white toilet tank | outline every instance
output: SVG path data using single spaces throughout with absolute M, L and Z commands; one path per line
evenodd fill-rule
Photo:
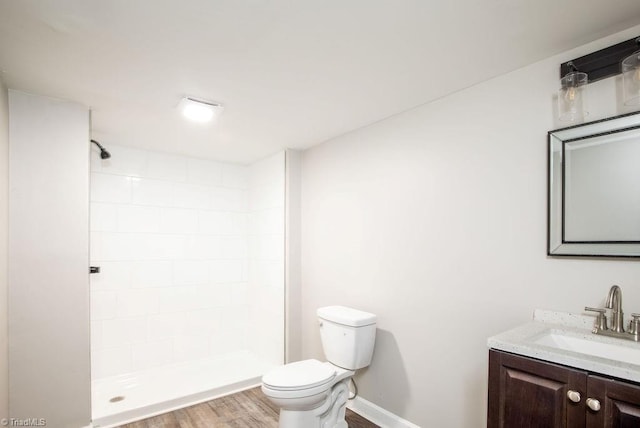
M 330 306 L 317 309 L 322 343 L 327 360 L 337 366 L 350 370 L 356 370 L 368 366 L 372 358 L 375 341 L 377 316 L 373 314 L 342 306 Z

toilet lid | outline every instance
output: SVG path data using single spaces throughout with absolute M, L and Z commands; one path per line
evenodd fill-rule
M 336 376 L 336 371 L 329 364 L 325 364 L 317 360 L 311 359 L 298 362 L 286 364 L 271 371 L 263 376 L 262 381 L 265 386 L 274 389 L 292 389 L 290 390 L 311 388 L 321 385 L 330 381 Z

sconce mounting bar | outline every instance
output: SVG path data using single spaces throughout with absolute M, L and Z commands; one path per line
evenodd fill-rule
M 563 77 L 572 70 L 570 63 L 574 65 L 576 70 L 588 74 L 589 83 L 622 73 L 621 72 L 620 62 L 626 57 L 632 54 L 640 48 L 640 36 L 606 48 L 561 64 L 560 69 L 560 77 Z

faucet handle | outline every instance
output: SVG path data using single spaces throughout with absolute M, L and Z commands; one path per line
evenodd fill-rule
M 631 334 L 635 335 L 640 334 L 640 314 L 636 313 L 632 313 L 631 316 L 633 318 L 629 323 L 629 327 L 628 332 Z
M 607 330 L 607 324 L 606 309 L 599 308 L 585 307 L 585 311 L 594 312 L 598 313 L 596 320 L 596 323 L 594 327 L 594 331 L 601 330 Z

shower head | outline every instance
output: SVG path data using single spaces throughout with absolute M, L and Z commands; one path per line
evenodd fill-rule
M 109 159 L 111 156 L 111 154 L 99 143 L 95 140 L 90 140 L 90 141 L 98 146 L 101 152 L 100 155 L 101 159 L 106 160 L 104 159 Z

